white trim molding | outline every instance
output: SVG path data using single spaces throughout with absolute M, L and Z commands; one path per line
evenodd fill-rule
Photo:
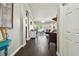
M 26 43 L 24 43 L 24 44 L 20 46 L 10 55 L 8 56 L 14 56 L 20 49 L 26 45 Z
M 58 51 L 56 52 L 57 56 L 61 56 L 59 52 Z
M 27 44 L 25 43 L 21 46 L 23 47 Z

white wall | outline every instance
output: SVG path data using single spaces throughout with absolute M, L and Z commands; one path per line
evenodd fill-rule
M 29 8 L 28 4 L 24 4 L 25 8 L 26 9 L 25 11 L 26 13 L 26 10 L 29 12 L 29 16 L 27 18 L 27 40 L 30 40 L 30 21 L 34 20 L 33 19 L 30 8 Z
M 21 31 L 22 29 L 21 35 L 23 40 L 23 44 L 24 42 L 26 45 L 26 40 L 30 40 L 29 35 L 29 30 L 30 32 L 29 26 L 30 28 L 29 24 L 30 26 L 30 20 L 32 20 L 32 17 L 31 12 L 29 8 L 27 3 L 25 4 L 26 3 L 21 3 L 21 28 L 22 26 Z M 29 17 L 30 18 L 26 17 L 26 11 L 30 12 L 29 13 Z M 26 26 L 27 28 L 27 39 L 26 36 Z M 27 20 L 27 25 L 26 23 Z
M 9 53 L 9 55 L 13 53 L 18 47 L 22 45 L 21 42 L 22 41 L 21 37 L 20 33 L 21 35 L 20 28 L 20 4 L 14 4 L 13 17 L 13 29 L 9 31 L 9 33 L 11 40 L 12 40 L 8 51 Z
M 20 15 L 21 19 L 21 23 L 20 21 L 21 25 L 21 37 L 22 35 L 21 39 L 23 39 L 23 44 L 26 44 L 26 36 L 25 38 L 26 34 L 26 30 L 25 26 L 26 14 L 26 8 L 22 2 L 21 5 L 21 17 Z

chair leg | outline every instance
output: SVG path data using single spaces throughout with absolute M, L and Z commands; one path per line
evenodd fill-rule
M 48 42 L 48 48 L 50 48 L 50 42 Z
M 8 54 L 8 48 L 6 47 L 4 53 L 6 57 Z
M 55 48 L 57 52 L 57 42 L 56 44 L 56 47 Z

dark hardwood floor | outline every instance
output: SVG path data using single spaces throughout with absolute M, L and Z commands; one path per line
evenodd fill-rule
M 47 40 L 45 35 L 41 35 L 37 37 L 39 38 L 37 39 L 32 39 L 29 41 L 28 41 L 26 46 L 22 48 L 17 52 L 15 56 L 56 56 L 56 53 L 55 44 L 52 43 L 50 44 L 50 48 L 48 48 L 48 38 Z

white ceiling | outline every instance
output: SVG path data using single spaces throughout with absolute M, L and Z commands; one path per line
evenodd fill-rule
M 36 20 L 41 20 L 39 21 L 43 20 L 48 21 L 45 19 L 50 18 L 48 19 L 55 17 L 57 13 L 58 3 L 28 3 L 28 5 L 31 11 L 32 15 L 35 21 Z M 50 22 L 51 22 L 51 21 L 50 20 Z

